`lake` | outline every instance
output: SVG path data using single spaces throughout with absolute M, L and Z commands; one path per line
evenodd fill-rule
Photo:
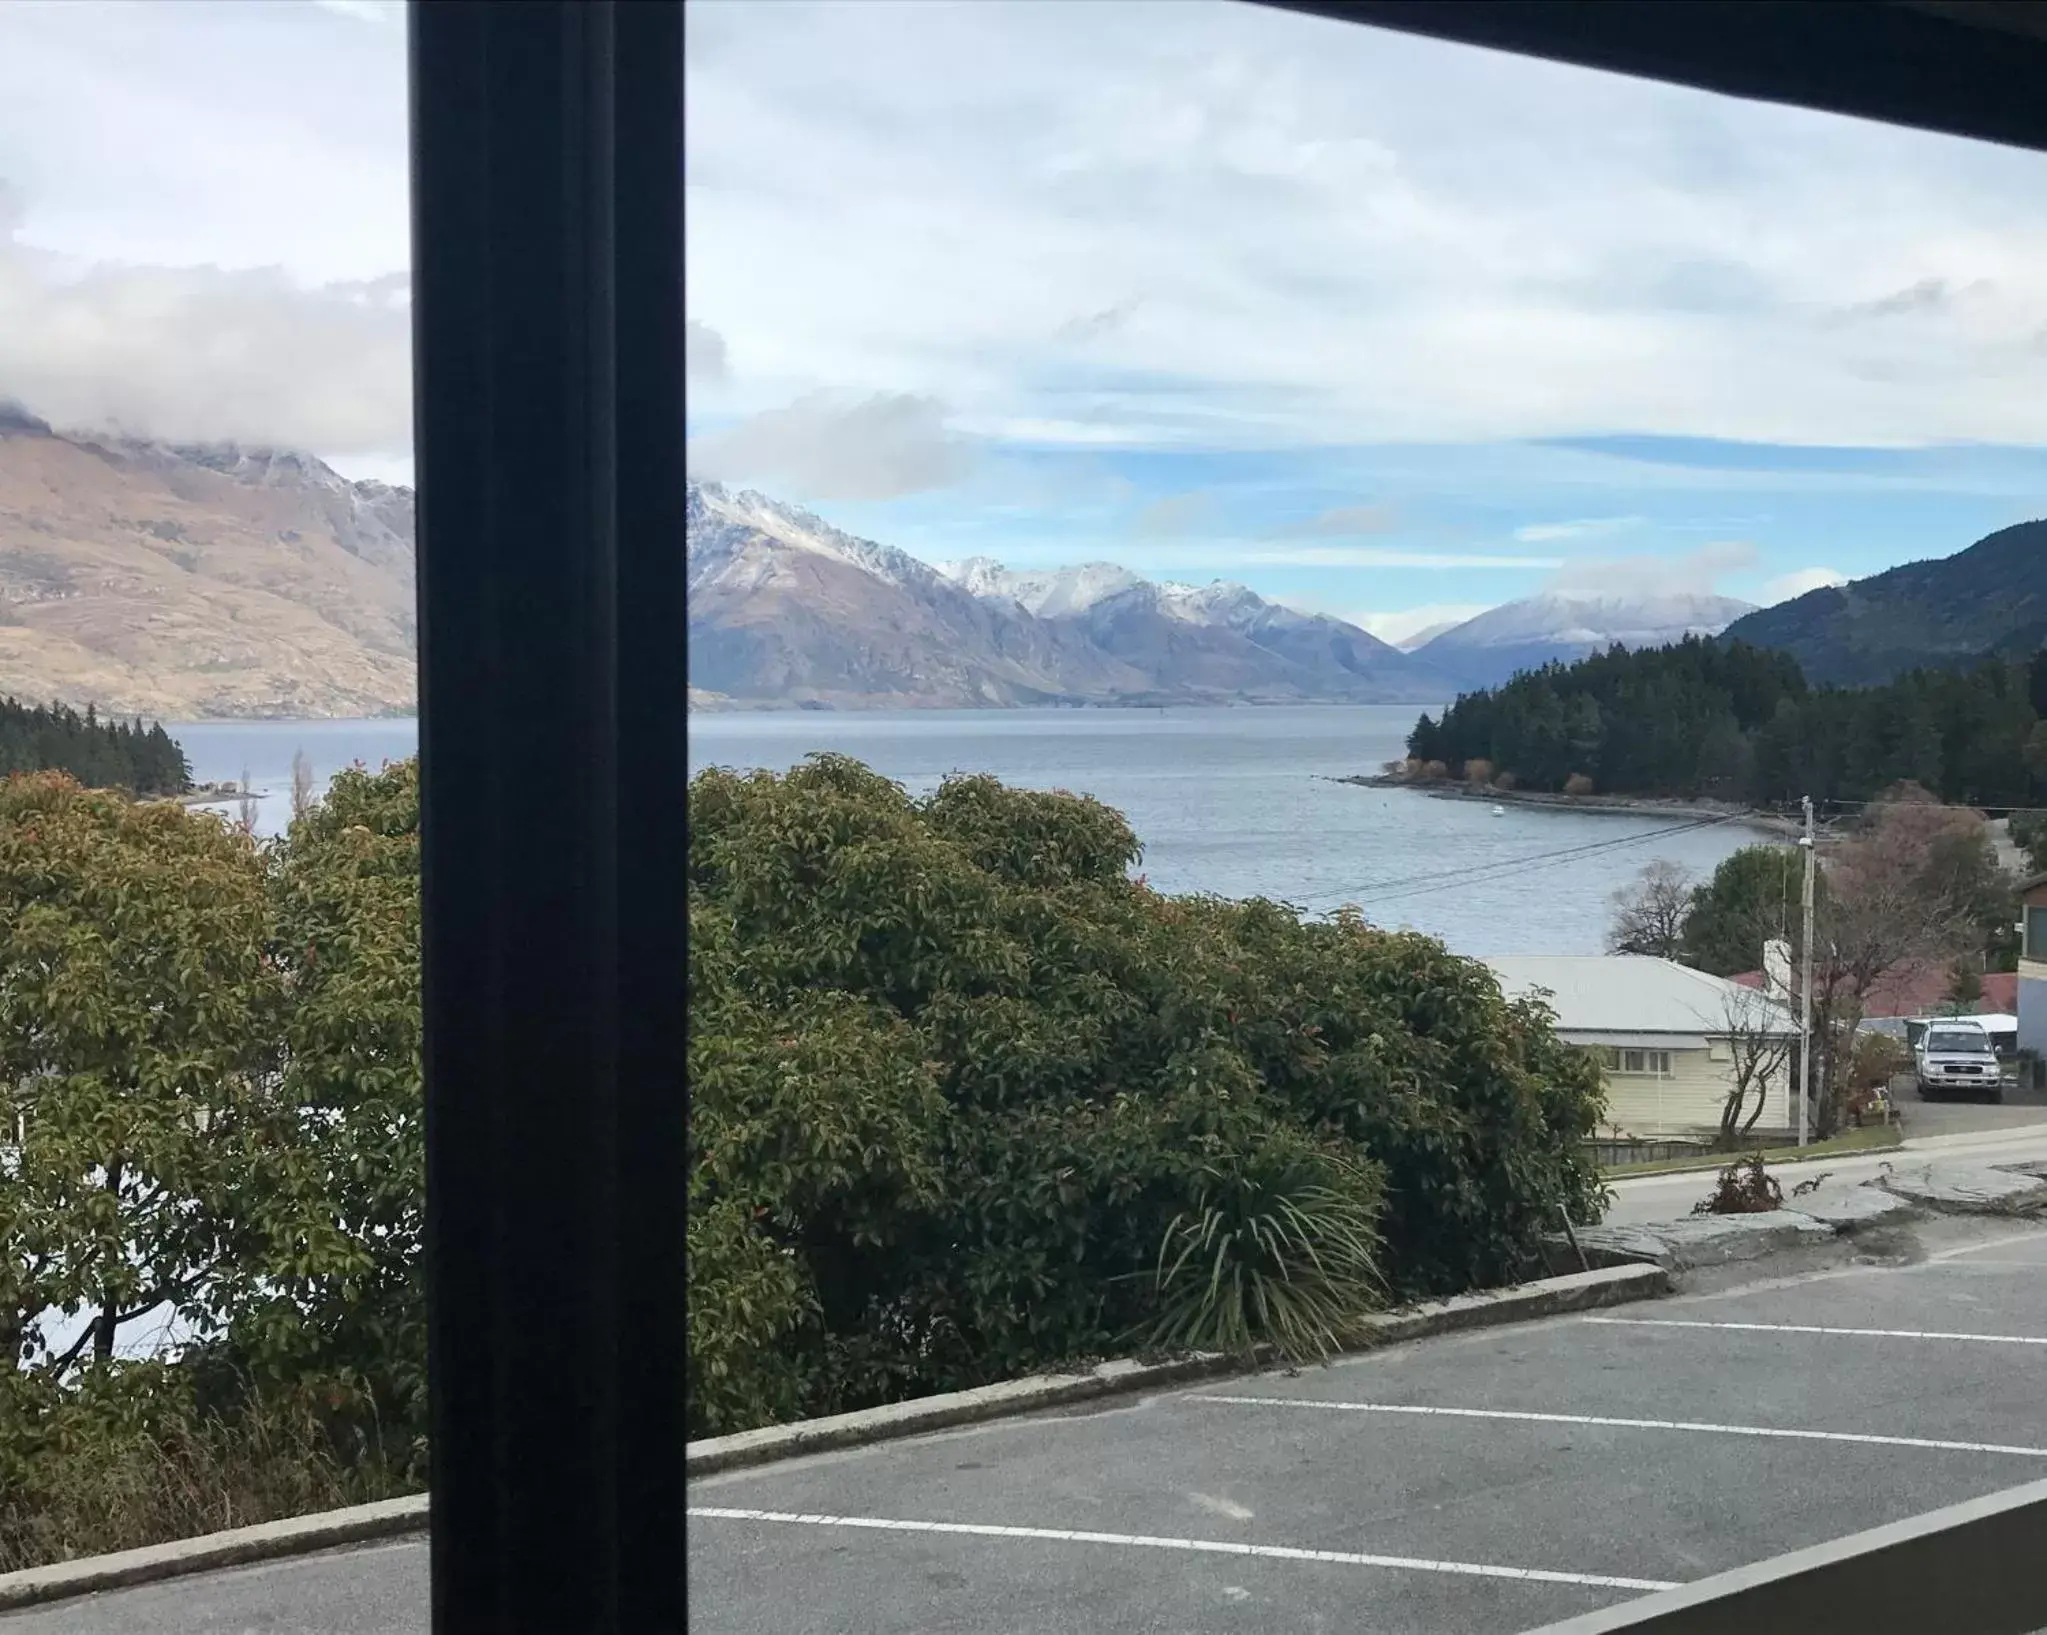
M 952 772 L 988 772 L 1019 786 L 1089 793 L 1124 812 L 1146 848 L 1140 869 L 1162 891 L 1272 896 L 1318 913 L 1355 901 L 1375 923 L 1421 929 L 1470 954 L 1599 952 L 1608 917 L 1608 895 L 1652 858 L 1667 858 L 1702 874 L 1755 834 L 1734 824 L 1685 828 L 1679 819 L 1505 808 L 1333 782 L 1396 758 L 1417 712 L 1411 705 L 1194 709 L 692 713 L 689 719 L 689 767 L 787 768 L 815 750 L 849 753 L 920 794 Z M 355 760 L 372 767 L 415 752 L 418 724 L 413 720 L 168 723 L 201 781 L 250 779 L 257 789 L 256 827 L 275 834 L 289 819 L 292 756 L 303 750 L 321 783 Z

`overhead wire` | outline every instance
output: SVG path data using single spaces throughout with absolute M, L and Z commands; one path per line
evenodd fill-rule
M 1731 813 L 1692 820 L 1644 832 L 1482 862 L 1422 874 L 1364 883 L 1349 894 L 1353 901 L 1391 900 L 1454 883 L 1466 882 L 1505 871 L 1553 865 L 1741 820 L 1747 815 Z

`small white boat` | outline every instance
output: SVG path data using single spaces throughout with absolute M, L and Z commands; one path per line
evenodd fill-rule
M 1501 816 L 1506 815 L 1506 809 L 1501 805 L 1496 804 L 1492 809 L 1492 815 L 1497 816 Z

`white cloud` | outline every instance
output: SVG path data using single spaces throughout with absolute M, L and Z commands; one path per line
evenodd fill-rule
M 1373 504 L 1356 504 L 1328 509 L 1289 528 L 1287 532 L 1294 535 L 1329 537 L 1349 537 L 1384 534 L 1393 531 L 1399 521 L 1392 507 Z
M 1197 491 L 1162 497 L 1147 504 L 1138 513 L 1133 522 L 1134 532 L 1147 537 L 1174 537 L 1194 531 L 1213 519 L 1215 512 L 1215 502 L 1212 495 Z
M 314 4 L 321 9 L 356 21 L 376 26 L 391 24 L 402 19 L 401 0 L 313 0 Z
M 718 60 L 690 67 L 690 279 L 768 401 L 826 387 L 925 393 L 953 405 L 961 424 L 1032 424 L 1046 440 L 1102 441 L 1101 426 L 1211 448 L 1538 437 L 1622 430 L 1800 442 L 1901 443 L 1952 438 L 2034 440 L 2047 356 L 2031 345 L 2047 295 L 2047 158 L 1694 92 L 1254 7 L 1189 3 L 1161 31 L 1151 5 L 1091 4 L 1080 51 L 1071 7 L 1017 4 L 738 5 L 702 0 Z M 1197 398 L 1209 411 L 1194 429 L 1149 413 L 1170 394 Z M 1838 322 L 1855 305 L 1901 312 L 1883 322 Z
M 1517 541 L 1535 543 L 1555 542 L 1607 536 L 1638 526 L 1643 519 L 1635 515 L 1527 525 L 1515 529 L 1513 536 Z
M 74 2 L 7 7 L 0 27 L 0 391 L 60 425 L 109 425 L 163 437 L 295 444 L 360 468 L 402 469 L 411 437 L 409 242 L 403 30 L 340 26 L 314 6 L 258 0 L 226 7 L 161 0 L 149 6 Z M 358 21 L 381 8 L 353 5 Z
M 1627 597 L 1686 592 L 1704 594 L 1716 592 L 1723 577 L 1755 568 L 1760 554 L 1754 544 L 1743 541 L 1713 542 L 1677 556 L 1640 555 L 1617 558 L 1583 558 L 1565 563 L 1544 588 L 1572 593 Z
M 1430 637 L 1489 610 L 1490 603 L 1436 603 L 1391 612 L 1354 612 L 1338 614 L 1382 640 L 1398 647 L 1414 648 Z
M 1233 572 L 1285 568 L 1349 569 L 1354 568 L 1413 569 L 1445 572 L 1498 571 L 1544 572 L 1563 568 L 1565 559 L 1477 552 L 1466 553 L 1373 546 L 1325 546 L 1218 541 L 1193 543 L 1130 544 L 1089 549 L 1091 554 L 1142 571 L 1212 570 Z M 1062 565 L 1075 559 L 1072 545 L 1056 541 L 1008 548 L 1035 565 L 1048 562 Z
M 966 472 L 969 456 L 947 429 L 942 405 L 929 398 L 906 394 L 876 394 L 851 401 L 821 392 L 753 417 L 725 431 L 692 440 L 687 451 L 690 476 L 725 481 L 758 481 L 806 500 L 879 500 L 950 485 Z
M 104 264 L 77 271 L 7 235 L 0 221 L 0 390 L 58 426 L 111 427 L 163 438 L 274 443 L 336 454 L 405 452 L 411 441 L 409 294 L 403 273 L 378 280 L 308 284 L 278 269 L 174 268 Z
M 728 352 L 723 338 L 714 328 L 695 320 L 687 320 L 685 327 L 685 379 L 712 382 L 725 380 L 729 372 Z
M 1822 566 L 1814 566 L 1792 571 L 1772 579 L 1761 588 L 1761 603 L 1766 606 L 1797 598 L 1814 590 L 1849 583 L 1849 576 L 1835 569 Z

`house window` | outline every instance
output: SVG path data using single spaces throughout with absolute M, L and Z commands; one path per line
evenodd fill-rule
M 2026 907 L 2024 921 L 2024 956 L 2030 959 L 2047 961 L 2047 905 Z
M 1606 1047 L 1601 1054 L 1608 1072 L 1625 1076 L 1667 1078 L 1671 1076 L 1670 1053 L 1664 1050 L 1647 1050 Z

